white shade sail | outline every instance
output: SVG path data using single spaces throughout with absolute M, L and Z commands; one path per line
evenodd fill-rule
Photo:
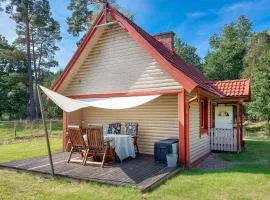
M 77 100 L 72 99 L 64 96 L 49 89 L 42 86 L 40 86 L 40 87 L 45 94 L 58 106 L 64 111 L 67 112 L 72 112 L 78 110 L 82 108 L 84 108 L 88 107 L 88 104 L 85 102 L 84 102 Z
M 71 99 L 42 86 L 40 86 L 40 87 L 45 94 L 57 105 L 64 111 L 67 112 L 72 112 L 78 110 L 82 108 L 90 107 L 94 107 L 106 109 L 126 109 L 136 107 L 142 105 L 155 99 L 159 97 L 160 95 L 139 96 L 123 97 L 101 98 L 84 99 L 78 100 Z

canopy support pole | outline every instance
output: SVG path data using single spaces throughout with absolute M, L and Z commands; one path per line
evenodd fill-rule
M 54 175 L 54 168 L 53 164 L 51 151 L 49 137 L 47 128 L 46 117 L 44 112 L 43 103 L 41 97 L 39 85 L 37 85 L 38 96 L 39 100 L 40 109 L 43 121 L 44 128 L 46 139 L 48 154 L 49 159 L 51 168 L 51 173 L 53 177 Z

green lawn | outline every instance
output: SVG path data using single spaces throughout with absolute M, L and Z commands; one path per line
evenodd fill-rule
M 5 145 L 0 145 L 0 162 L 14 161 L 17 160 L 35 157 L 36 157 L 48 154 L 47 153 L 46 141 L 44 137 L 40 138 L 34 139 L 27 141 L 21 141 L 18 143 L 7 144 Z M 52 137 L 51 136 L 50 141 L 52 152 L 59 152 L 61 149 L 62 141 L 60 137 Z
M 266 129 L 267 125 L 266 121 L 254 122 L 248 121 L 244 123 L 245 127 L 245 135 L 247 139 L 269 139 L 270 141 L 270 128 Z
M 260 200 L 269 199 L 270 193 L 270 140 L 262 140 L 260 136 L 260 140 L 246 140 L 246 150 L 238 154 L 221 154 L 219 158 L 230 162 L 224 171 L 210 172 L 203 171 L 196 169 L 183 171 L 173 178 L 167 181 L 150 193 L 141 193 L 137 190 L 133 188 L 118 187 L 85 182 L 77 183 L 70 183 L 61 178 L 42 178 L 23 172 L 17 172 L 4 169 L 0 169 L 0 199 L 39 199 L 37 200 L 66 199 L 125 199 L 163 199 L 208 200 L 247 199 L 256 199 Z M 26 142 L 17 144 L 0 145 L 0 162 L 42 155 L 46 154 L 45 142 L 44 137 Z M 50 140 L 55 152 L 61 147 L 61 141 L 59 137 L 55 137 Z M 37 146 L 38 151 L 34 150 Z M 28 151 L 32 149 L 35 151 Z
M 37 136 L 44 135 L 44 131 L 43 124 L 41 120 L 31 122 L 24 120 L 20 121 L 15 121 L 17 122 L 9 121 L 0 121 L 0 144 L 11 143 L 15 141 L 13 140 L 20 139 L 21 139 L 25 137 Z M 62 131 L 62 123 L 59 119 L 59 121 L 52 121 L 50 124 L 50 121 L 47 122 L 49 131 L 51 130 L 51 134 L 54 135 L 60 135 Z M 16 134 L 15 132 L 16 129 Z
M 23 121 L 18 121 L 14 122 L 10 121 L 0 121 L 0 162 L 12 161 L 17 160 L 45 155 L 47 154 L 46 142 L 44 134 L 43 124 L 41 120 L 31 122 L 21 120 Z M 48 129 L 51 130 L 50 135 L 51 147 L 53 152 L 59 152 L 61 149 L 61 139 L 62 125 L 61 121 L 52 121 L 51 126 L 48 122 Z M 16 135 L 15 137 L 14 130 L 14 124 L 16 124 Z
M 198 200 L 203 199 L 207 199 L 211 200 L 216 199 L 269 199 L 270 193 L 270 141 L 254 141 L 248 140 L 246 146 L 246 150 L 240 154 L 224 154 L 219 157 L 230 162 L 227 168 L 221 172 L 208 172 L 197 170 L 189 170 L 181 172 L 180 174 L 168 181 L 158 188 L 151 192 L 143 194 L 135 189 L 102 185 L 91 183 L 69 183 L 60 178 L 52 179 L 44 178 L 40 178 L 27 173 L 20 173 L 3 169 L 0 172 L 1 181 L 0 182 L 0 188 L 3 199 L 93 199 L 194 199 Z

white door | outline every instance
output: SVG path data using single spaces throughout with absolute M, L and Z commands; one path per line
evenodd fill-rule
M 219 105 L 215 107 L 215 128 L 229 129 L 233 129 L 233 106 L 231 106 Z

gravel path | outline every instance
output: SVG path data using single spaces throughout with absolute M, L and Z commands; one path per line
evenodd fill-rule
M 219 154 L 215 153 L 216 154 L 212 153 L 210 156 L 199 165 L 198 164 L 197 168 L 204 171 L 223 171 L 229 164 L 229 162 L 228 161 L 220 160 L 222 159 L 218 158 Z

